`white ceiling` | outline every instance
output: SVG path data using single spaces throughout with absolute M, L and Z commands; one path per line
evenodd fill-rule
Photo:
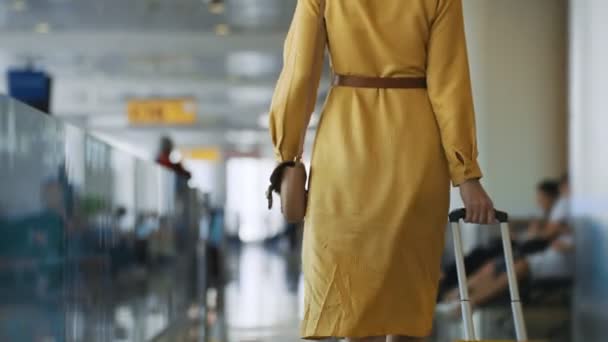
M 53 31 L 145 31 L 151 30 L 168 31 L 212 31 L 217 24 L 225 23 L 238 30 L 250 29 L 272 31 L 287 24 L 296 0 L 227 0 L 218 2 L 225 3 L 224 10 L 210 12 L 207 0 L 1 0 L 0 7 L 4 15 L 0 16 L 0 29 L 14 31 L 33 30 L 43 22 Z
M 0 70 L 26 64 L 28 60 L 51 73 L 54 79 L 53 113 L 72 122 L 107 135 L 114 135 L 136 143 L 154 141 L 162 134 L 172 135 L 178 143 L 186 145 L 230 144 L 224 133 L 230 131 L 234 140 L 235 133 L 264 130 L 260 122 L 268 108 L 276 79 L 280 70 L 284 35 L 296 0 L 227 0 L 223 11 L 214 15 L 203 0 L 2 0 L 0 5 L 0 35 Z M 199 115 L 197 124 L 187 128 L 164 127 L 132 129 L 126 119 L 126 102 L 128 98 L 195 96 L 199 105 Z M 267 134 L 259 134 L 261 140 L 267 139 Z

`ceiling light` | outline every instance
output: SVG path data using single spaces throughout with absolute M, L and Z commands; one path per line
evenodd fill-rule
M 48 34 L 50 31 L 50 27 L 49 23 L 45 22 L 42 22 L 35 25 L 34 31 L 41 34 Z
M 274 77 L 279 70 L 278 67 L 282 62 L 277 54 L 254 51 L 238 51 L 229 53 L 226 59 L 226 69 L 229 75 L 233 76 L 242 77 L 253 78 L 272 75 Z
M 223 2 L 222 1 L 214 0 L 209 3 L 209 12 L 216 15 L 223 14 L 225 11 L 225 6 Z
M 271 86 L 265 85 L 249 85 L 247 86 L 234 86 L 228 89 L 226 94 L 229 101 L 235 105 L 244 106 L 262 106 L 267 107 L 270 103 L 275 89 Z
M 15 0 L 12 5 L 12 9 L 17 12 L 22 12 L 28 9 L 28 5 L 26 1 L 24 0 Z
M 277 0 L 231 0 L 226 2 L 227 19 L 231 25 L 240 29 L 253 29 L 257 30 L 264 29 L 276 29 L 286 25 L 293 12 L 295 1 Z
M 215 28 L 215 33 L 219 36 L 225 36 L 229 34 L 230 32 L 230 27 L 226 24 L 217 24 Z

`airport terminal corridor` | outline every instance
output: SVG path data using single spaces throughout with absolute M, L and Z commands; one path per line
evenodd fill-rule
M 0 342 L 294 342 L 318 332 L 352 330 L 349 324 L 412 331 L 433 321 L 427 342 L 453 342 L 475 335 L 480 340 L 515 341 L 524 329 L 531 342 L 605 342 L 608 336 L 608 197 L 605 106 L 608 51 L 608 9 L 604 0 L 389 0 L 379 3 L 367 0 L 0 0 Z M 479 213 L 479 198 L 508 215 L 507 237 L 499 224 L 485 225 L 480 215 L 460 224 L 456 234 L 447 213 L 465 207 Z M 290 220 L 289 191 L 296 180 L 285 175 L 301 162 L 306 172 L 298 203 L 307 217 Z M 399 319 L 419 311 L 420 325 Z M 366 308 L 386 318 L 382 323 L 372 314 L 360 323 Z M 473 182 L 486 193 L 464 194 Z M 521 325 L 510 309 L 523 305 Z M 407 28 L 400 39 L 393 38 L 395 26 Z M 443 184 L 441 197 L 427 192 Z M 462 245 L 463 265 L 458 262 L 457 245 Z M 516 283 L 519 301 L 509 297 Z M 396 308 L 378 311 L 377 302 Z M 339 335 L 325 342 L 350 341 Z M 416 217 L 435 218 L 433 226 Z M 426 237 L 415 244 L 407 236 Z M 402 307 L 405 298 L 418 305 Z

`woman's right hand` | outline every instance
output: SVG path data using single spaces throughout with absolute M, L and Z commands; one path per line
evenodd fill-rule
M 478 179 L 471 179 L 460 185 L 460 192 L 466 211 L 465 222 L 469 223 L 484 224 L 492 224 L 496 222 L 494 206 L 492 201 L 486 192 Z

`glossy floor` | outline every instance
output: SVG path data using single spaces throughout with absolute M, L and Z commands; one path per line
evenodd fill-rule
M 299 259 L 295 253 L 289 252 L 280 244 L 274 246 L 250 245 L 243 245 L 239 252 L 229 256 L 228 261 L 229 270 L 232 276 L 226 287 L 226 312 L 229 341 L 298 341 L 299 310 L 300 306 L 299 286 L 300 282 Z
M 300 271 L 299 249 L 289 250 L 288 241 L 280 241 L 269 244 L 245 244 L 231 251 L 226 257 L 229 278 L 225 290 L 225 312 L 227 332 L 227 341 L 232 342 L 258 341 L 263 342 L 286 342 L 299 341 L 298 328 L 302 305 L 302 279 Z M 531 306 L 526 309 L 528 331 L 532 337 L 542 336 L 542 340 L 557 342 L 571 341 L 569 329 L 570 321 L 570 313 L 567 307 L 552 305 Z M 474 316 L 478 336 L 501 340 L 513 339 L 514 329 L 508 304 L 478 309 Z M 445 342 L 459 340 L 462 335 L 462 331 L 460 318 L 451 314 L 436 314 L 435 328 L 429 342 Z

